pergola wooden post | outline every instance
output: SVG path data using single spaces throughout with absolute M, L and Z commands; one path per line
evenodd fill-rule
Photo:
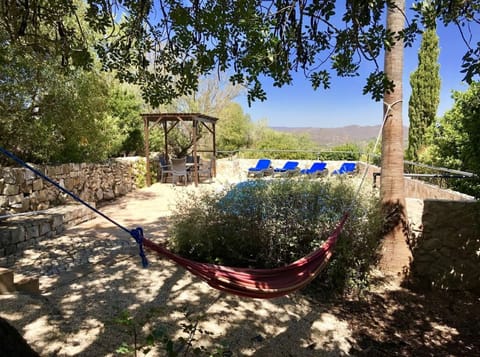
M 196 113 L 153 113 L 151 114 L 141 114 L 144 124 L 145 149 L 146 161 L 146 185 L 151 186 L 150 162 L 149 133 L 151 128 L 152 128 L 156 125 L 162 125 L 164 133 L 164 153 L 167 158 L 168 156 L 168 133 L 180 122 L 192 121 L 192 132 L 194 167 L 194 175 L 195 185 L 198 186 L 198 171 L 197 152 L 211 152 L 213 155 L 213 165 L 212 169 L 214 178 L 216 175 L 216 142 L 215 125 L 218 118 L 216 118 L 202 114 Z M 212 137 L 212 149 L 199 151 L 197 147 L 198 142 L 197 139 L 199 124 L 206 128 Z

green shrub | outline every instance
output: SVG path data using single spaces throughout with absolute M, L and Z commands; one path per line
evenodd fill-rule
M 268 268 L 286 265 L 308 254 L 326 240 L 345 211 L 351 210 L 351 216 L 341 234 L 334 257 L 317 283 L 333 291 L 338 292 L 365 285 L 371 265 L 376 262 L 376 253 L 379 240 L 380 219 L 377 202 L 373 200 L 359 199 L 354 202 L 355 190 L 343 180 L 255 180 L 245 182 L 217 193 L 186 200 L 178 205 L 175 214 L 171 228 L 172 246 L 178 253 L 196 260 L 243 267 Z
M 136 187 L 141 188 L 145 187 L 146 185 L 146 163 L 145 159 L 142 158 L 137 161 L 134 164 L 135 181 Z
M 141 188 L 146 187 L 146 162 L 145 158 L 141 158 L 134 163 L 135 183 L 137 188 Z M 150 159 L 150 175 L 152 184 L 157 182 L 158 172 L 158 165 L 156 165 L 154 159 Z

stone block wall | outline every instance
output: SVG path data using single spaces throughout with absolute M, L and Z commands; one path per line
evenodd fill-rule
M 119 159 L 106 164 L 65 164 L 53 166 L 35 166 L 36 169 L 46 175 L 66 189 L 88 202 L 100 203 L 124 195 L 136 188 L 137 167 L 136 162 L 139 160 L 123 160 Z M 71 197 L 25 168 L 0 167 L 0 215 L 43 210 L 68 203 L 74 201 Z
M 6 218 L 0 220 L 0 266 L 10 266 L 15 260 L 16 255 L 21 253 L 27 248 L 42 240 L 53 237 L 60 234 L 67 228 L 72 227 L 95 217 L 95 213 L 91 210 L 83 205 L 77 204 L 70 204 L 49 209 L 33 214 L 17 215 Z
M 462 193 L 447 189 L 443 189 L 437 186 L 412 178 L 407 177 L 405 180 L 405 195 L 406 197 L 422 199 L 434 199 L 457 200 L 461 201 L 468 200 L 474 200 L 474 197 Z M 373 183 L 373 173 L 381 172 L 380 166 L 368 165 L 368 169 L 366 178 Z M 359 173 L 363 174 L 366 163 L 359 163 Z M 376 187 L 380 187 L 380 177 L 376 177 Z
M 424 208 L 422 218 L 423 230 L 412 247 L 413 257 L 411 268 L 412 277 L 416 284 L 422 287 L 452 290 L 466 290 L 480 295 L 480 202 L 433 200 L 424 200 Z
M 78 203 L 71 197 L 27 169 L 21 168 L 0 167 L 0 266 L 9 266 L 15 259 L 16 255 L 20 254 L 27 248 L 44 239 L 55 237 L 68 228 L 91 219 L 95 217 L 95 213 L 85 206 Z M 36 166 L 35 168 L 94 207 L 99 203 L 122 196 L 135 189 L 138 178 L 144 170 L 143 159 L 136 157 L 115 159 L 107 164 L 66 164 L 54 166 Z
M 461 201 L 466 200 L 474 200 L 474 197 L 458 192 L 448 189 L 443 189 L 431 184 L 418 180 L 411 178 L 405 178 L 405 191 L 406 197 L 418 198 L 423 199 L 440 199 Z

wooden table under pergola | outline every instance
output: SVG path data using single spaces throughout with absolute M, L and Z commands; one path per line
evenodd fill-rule
M 180 123 L 189 123 L 184 126 L 191 131 L 193 143 L 193 148 L 192 148 L 194 164 L 194 180 L 196 187 L 198 184 L 198 170 L 197 153 L 202 152 L 213 153 L 213 176 L 216 177 L 216 145 L 215 126 L 218 118 L 198 113 L 153 113 L 151 114 L 141 114 L 144 122 L 145 149 L 146 165 L 146 182 L 147 186 L 151 186 L 150 161 L 150 155 L 149 134 L 151 129 L 158 125 L 163 126 L 164 136 L 164 154 L 168 158 L 168 134 Z M 211 149 L 206 149 L 198 150 L 197 145 L 197 141 L 198 129 L 201 124 L 211 134 L 212 140 Z

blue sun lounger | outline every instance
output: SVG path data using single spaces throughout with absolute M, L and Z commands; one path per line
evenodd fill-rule
M 270 175 L 273 173 L 273 169 L 271 166 L 271 160 L 267 159 L 261 159 L 256 163 L 258 164 L 254 167 L 248 169 L 247 176 L 262 177 L 266 175 Z
M 273 171 L 273 176 L 291 176 L 299 172 L 299 167 L 298 169 L 299 162 L 295 161 L 287 161 L 282 168 L 275 168 Z
M 311 167 L 307 169 L 303 169 L 299 172 L 302 174 L 317 177 L 321 176 L 325 176 L 328 172 L 327 167 L 326 169 L 327 163 L 323 162 L 314 162 Z
M 332 175 L 352 174 L 356 172 L 356 163 L 348 162 L 346 162 L 342 164 L 339 169 L 332 171 Z

